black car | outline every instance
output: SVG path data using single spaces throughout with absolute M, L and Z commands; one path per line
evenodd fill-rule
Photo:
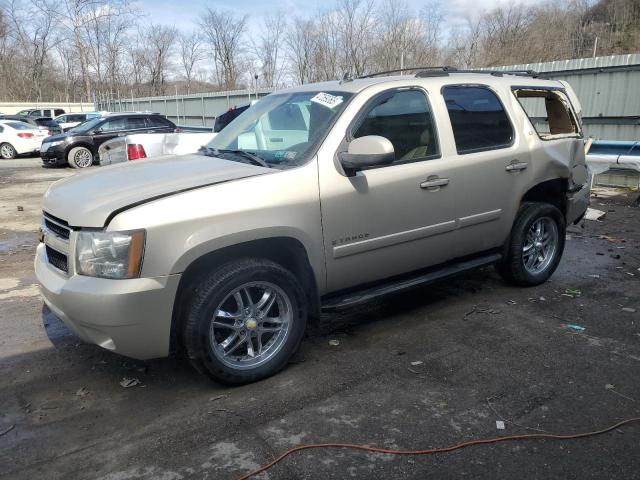
M 39 128 L 43 130 L 47 129 L 50 135 L 54 135 L 62 133 L 62 129 L 59 124 L 49 117 L 33 118 L 20 115 L 0 115 L 0 119 L 5 120 L 13 120 L 23 122 Z
M 140 133 L 170 133 L 176 131 L 176 125 L 159 114 L 129 113 L 118 113 L 88 120 L 64 133 L 46 138 L 42 144 L 40 153 L 44 166 L 58 166 L 69 165 L 75 168 L 85 168 L 91 166 L 97 159 L 98 147 L 104 142 L 118 136 Z
M 222 114 L 215 118 L 214 127 L 213 131 L 217 133 L 221 131 L 224 128 L 233 120 L 250 107 L 250 105 L 246 105 L 239 107 L 233 107 L 223 114 Z

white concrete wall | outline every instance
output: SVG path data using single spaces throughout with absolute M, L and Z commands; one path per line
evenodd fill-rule
M 53 102 L 31 103 L 7 102 L 0 102 L 0 112 L 4 114 L 14 114 L 22 110 L 27 109 L 45 108 L 54 107 L 64 109 L 66 113 L 89 111 L 94 111 L 94 105 L 91 103 L 75 103 Z

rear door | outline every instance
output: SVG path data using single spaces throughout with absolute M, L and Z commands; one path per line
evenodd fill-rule
M 456 214 L 458 226 L 455 237 L 455 256 L 459 257 L 502 246 L 509 233 L 522 196 L 529 186 L 532 176 L 531 154 L 528 145 L 515 127 L 512 119 L 513 112 L 507 109 L 499 97 L 511 99 L 510 91 L 499 91 L 488 85 L 447 85 L 442 88 L 442 97 L 445 102 L 456 147 L 456 153 L 450 160 L 462 170 L 458 178 L 458 195 L 456 199 Z

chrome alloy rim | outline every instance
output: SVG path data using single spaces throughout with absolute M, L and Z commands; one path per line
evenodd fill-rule
M 558 229 L 554 220 L 549 217 L 543 217 L 536 220 L 530 227 L 526 237 L 522 251 L 523 253 L 523 263 L 526 270 L 532 274 L 538 274 L 547 269 L 555 257 L 558 241 Z
M 3 145 L 0 150 L 0 154 L 1 154 L 3 158 L 10 158 L 13 156 L 14 152 L 13 148 L 9 145 Z
M 226 365 L 236 369 L 244 369 L 253 368 L 267 361 L 280 351 L 289 334 L 292 308 L 290 299 L 281 288 L 271 283 L 259 281 L 246 283 L 235 289 L 225 297 L 216 310 L 210 324 L 210 344 L 216 357 Z
M 74 161 L 76 165 L 82 168 L 85 168 L 91 165 L 92 159 L 91 153 L 87 149 L 82 149 L 74 154 Z

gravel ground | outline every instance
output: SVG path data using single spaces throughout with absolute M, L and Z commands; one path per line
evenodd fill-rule
M 238 388 L 225 388 L 197 375 L 181 358 L 136 362 L 79 341 L 43 306 L 33 274 L 32 261 L 42 193 L 52 181 L 76 173 L 69 169 L 43 170 L 37 158 L 0 162 L 0 479 L 233 479 L 268 461 L 285 448 L 308 442 L 348 442 L 407 449 L 443 446 L 467 440 L 507 434 L 545 432 L 567 433 L 594 430 L 640 413 L 640 210 L 628 194 L 602 189 L 591 205 L 607 213 L 602 221 L 571 227 L 563 261 L 550 283 L 524 290 L 505 285 L 489 268 L 337 315 L 326 315 L 321 325 L 313 326 L 288 368 L 271 379 Z M 431 478 L 560 478 L 565 479 L 640 478 L 640 423 L 601 436 L 573 441 L 533 441 L 473 447 L 452 453 L 428 457 L 402 457 L 337 450 L 317 450 L 295 454 L 258 479 Z M 119 385 L 124 377 L 141 381 L 129 389 Z M 505 421 L 505 430 L 496 429 L 496 421 Z

